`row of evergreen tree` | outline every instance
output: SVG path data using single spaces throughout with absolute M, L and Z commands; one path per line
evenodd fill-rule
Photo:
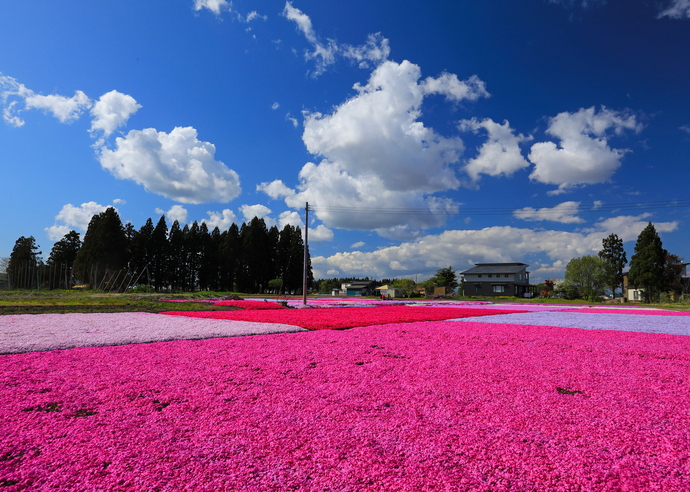
M 210 232 L 205 222 L 182 226 L 177 220 L 168 228 L 165 216 L 161 217 L 155 226 L 151 218 L 137 231 L 130 222 L 124 226 L 115 208 L 109 207 L 103 212 L 93 216 L 82 241 L 78 232 L 72 230 L 54 245 L 45 264 L 33 237 L 20 237 L 15 244 L 7 268 L 10 288 L 69 288 L 78 283 L 101 290 L 121 291 L 133 286 L 148 286 L 156 291 L 188 292 L 202 290 L 223 291 L 293 293 L 301 292 L 303 281 L 304 244 L 300 226 L 286 225 L 281 231 L 275 226 L 268 228 L 264 220 L 256 217 L 239 227 L 233 223 L 228 230 L 221 232 L 217 226 Z M 308 285 L 314 282 L 309 260 L 308 265 Z

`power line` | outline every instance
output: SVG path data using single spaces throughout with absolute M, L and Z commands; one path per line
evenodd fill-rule
M 643 212 L 650 210 L 669 208 L 690 208 L 690 199 L 674 199 L 676 200 L 617 203 L 596 205 L 590 207 L 570 206 L 558 206 L 551 208 L 541 208 L 525 207 L 521 209 L 509 208 L 481 208 L 469 207 L 456 210 L 435 210 L 416 208 L 351 207 L 343 206 L 316 206 L 310 205 L 310 210 L 316 212 L 324 212 L 336 214 L 366 214 L 389 215 L 454 216 L 487 216 L 524 214 L 529 215 L 533 214 L 546 215 L 571 215 L 587 213 L 597 213 L 635 210 Z

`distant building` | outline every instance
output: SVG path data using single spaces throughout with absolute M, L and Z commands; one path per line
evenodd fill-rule
M 536 290 L 536 286 L 529 283 L 529 273 L 526 268 L 530 265 L 522 263 L 478 263 L 474 267 L 460 273 L 464 278 L 463 296 L 501 296 L 532 297 Z
M 389 286 L 390 285 L 384 285 L 373 289 L 379 292 L 377 294 L 392 298 L 398 297 L 402 297 L 403 293 L 402 289 Z
M 641 302 L 643 299 L 643 289 L 638 288 L 629 282 L 628 276 L 628 272 L 623 272 L 623 288 L 622 292 L 624 300 L 627 302 Z
M 373 281 L 361 280 L 363 281 L 352 281 L 345 283 L 341 284 L 341 292 L 348 296 L 364 296 L 374 294 Z

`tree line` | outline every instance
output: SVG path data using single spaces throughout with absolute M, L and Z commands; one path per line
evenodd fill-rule
M 644 302 L 659 302 L 663 296 L 673 293 L 689 294 L 690 288 L 690 279 L 681 276 L 683 259 L 665 250 L 661 240 L 653 224 L 650 222 L 638 236 L 628 272 L 628 285 L 640 290 Z M 622 241 L 615 233 L 602 240 L 602 250 L 595 256 L 585 256 L 572 259 L 566 267 L 564 280 L 553 283 L 553 291 L 569 298 L 582 297 L 591 301 L 597 300 L 607 287 L 611 290 L 614 298 L 616 289 L 623 289 L 624 268 L 628 262 Z
M 93 216 L 82 241 L 79 233 L 71 231 L 53 245 L 48 259 L 44 262 L 34 237 L 20 237 L 16 242 L 6 267 L 10 288 L 24 288 L 69 289 L 77 285 L 99 290 L 119 292 L 134 288 L 141 290 L 188 292 L 201 290 L 258 293 L 272 292 L 281 294 L 301 292 L 303 284 L 304 243 L 300 226 L 286 225 L 281 231 L 275 226 L 267 227 L 264 219 L 256 217 L 239 227 L 234 223 L 222 233 L 217 226 L 210 232 L 205 222 L 182 226 L 176 219 L 169 229 L 164 215 L 155 225 L 150 217 L 138 231 L 131 223 L 123 224 L 116 210 L 110 206 L 103 212 Z M 308 259 L 308 287 L 313 283 L 311 263 Z

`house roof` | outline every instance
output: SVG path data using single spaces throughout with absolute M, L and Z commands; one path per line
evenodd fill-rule
M 374 282 L 368 281 L 351 281 L 344 284 L 347 288 L 356 289 L 364 288 L 369 286 Z
M 504 274 L 517 273 L 525 270 L 529 265 L 522 263 L 477 263 L 474 267 L 459 273 L 464 274 Z

